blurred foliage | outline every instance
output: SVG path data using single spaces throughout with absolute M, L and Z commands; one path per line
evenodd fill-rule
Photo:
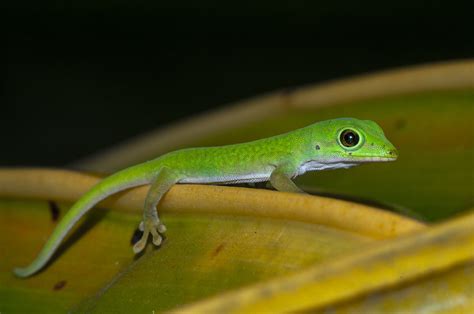
M 447 271 L 443 271 L 432 276 L 421 278 L 416 284 L 408 285 L 403 285 L 394 289 L 364 296 L 360 298 L 328 307 L 320 310 L 322 312 L 335 314 L 352 313 L 451 313 L 471 313 L 474 303 L 474 291 L 472 282 L 474 282 L 474 264 L 473 262 L 454 267 Z

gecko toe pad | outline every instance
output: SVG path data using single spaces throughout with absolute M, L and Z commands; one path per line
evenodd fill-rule
M 133 248 L 133 252 L 136 254 L 140 253 L 145 247 L 147 242 L 148 234 L 149 236 L 149 232 L 147 229 L 143 234 L 139 241 L 134 244 Z
M 151 229 L 152 239 L 152 241 L 155 246 L 159 246 L 160 245 L 162 241 L 162 237 L 161 236 L 156 229 Z
M 159 233 L 165 233 L 167 229 L 166 228 L 164 224 L 160 223 L 159 222 L 157 229 Z

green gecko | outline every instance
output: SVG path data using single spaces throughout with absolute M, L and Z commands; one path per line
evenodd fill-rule
M 142 252 L 151 233 L 153 245 L 160 246 L 166 228 L 159 218 L 156 207 L 166 192 L 176 183 L 227 184 L 269 181 L 276 190 L 288 192 L 302 192 L 291 179 L 310 171 L 343 168 L 348 168 L 368 162 L 394 161 L 398 156 L 398 152 L 385 136 L 382 129 L 373 121 L 348 118 L 341 118 L 316 123 L 284 134 L 245 143 L 216 147 L 187 148 L 168 153 L 157 158 L 119 171 L 103 179 L 82 196 L 70 209 L 59 223 L 35 260 L 26 268 L 15 268 L 14 273 L 20 277 L 27 277 L 37 272 L 44 267 L 65 237 L 81 217 L 100 201 L 117 192 L 134 187 L 149 184 L 150 188 L 144 203 L 143 220 L 138 227 L 144 234 L 132 249 L 136 253 Z

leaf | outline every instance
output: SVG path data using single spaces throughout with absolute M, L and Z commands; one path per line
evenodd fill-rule
M 472 280 L 474 276 L 474 211 L 473 213 L 430 228 L 418 233 L 374 244 L 366 250 L 350 254 L 333 261 L 327 261 L 293 274 L 255 285 L 187 306 L 176 309 L 176 313 L 276 313 L 282 313 L 306 311 L 321 313 L 329 312 L 334 313 L 356 312 L 359 308 L 369 313 L 381 311 L 392 313 L 409 312 L 422 313 L 469 313 L 474 303 L 474 294 L 472 290 Z M 434 299 L 429 296 L 440 296 Z
M 146 187 L 131 190 L 101 204 L 115 210 L 102 211 L 96 210 L 68 240 L 47 268 L 32 278 L 16 279 L 11 272 L 12 267 L 28 264 L 52 231 L 58 220 L 69 206 L 65 205 L 54 206 L 53 202 L 0 200 L 0 229 L 4 234 L 0 239 L 0 245 L 8 254 L 2 260 L 0 274 L 0 312 L 44 311 L 53 312 L 75 311 L 82 312 L 100 312 L 114 310 L 158 311 L 169 309 L 228 290 L 284 274 L 292 273 L 314 264 L 369 245 L 378 239 L 423 229 L 423 225 L 405 218 L 362 205 L 319 197 L 254 189 L 190 185 L 175 186 L 166 196 L 161 206 L 162 217 L 169 230 L 163 246 L 157 250 L 150 249 L 138 259 L 134 258 L 131 249 L 131 240 L 140 217 L 141 205 L 146 194 Z M 3 197 L 55 199 L 68 203 L 96 183 L 97 178 L 68 171 L 33 169 L 0 170 L 0 193 Z

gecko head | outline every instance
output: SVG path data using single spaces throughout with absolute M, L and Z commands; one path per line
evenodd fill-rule
M 326 149 L 326 154 L 320 154 L 330 162 L 346 162 L 351 163 L 392 161 L 398 159 L 398 152 L 394 146 L 385 136 L 381 127 L 374 122 L 369 120 L 361 120 L 350 118 L 343 118 L 326 121 L 328 122 L 324 127 L 326 135 L 320 144 L 315 144 L 315 149 L 321 153 Z M 316 134 L 314 138 L 319 138 Z

